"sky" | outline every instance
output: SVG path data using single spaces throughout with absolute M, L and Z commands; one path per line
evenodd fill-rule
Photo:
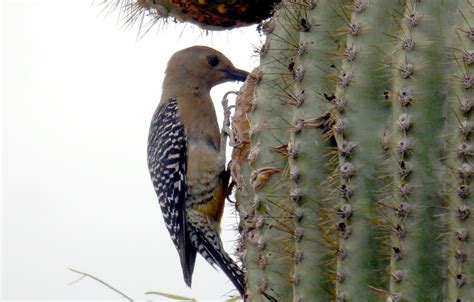
M 222 301 L 235 291 L 224 274 L 213 269 L 199 257 L 195 268 L 192 289 L 187 288 L 183 282 L 178 256 L 165 227 L 147 169 L 146 144 L 150 119 L 158 103 L 166 62 L 175 51 L 194 45 L 207 45 L 222 51 L 238 67 L 249 71 L 259 63 L 253 51 L 261 39 L 254 27 L 208 34 L 190 25 L 165 24 L 138 38 L 138 28 L 125 29 L 117 19 L 117 14 L 105 15 L 98 1 L 79 0 L 6 0 L 1 3 L 1 92 L 1 145 L 2 238 L 1 301 L 32 300 L 94 301 L 105 300 L 122 301 L 118 294 L 91 279 L 84 279 L 71 285 L 79 276 L 67 269 L 72 268 L 92 274 L 137 300 L 166 301 L 143 293 L 150 291 L 158 291 L 193 297 L 202 301 Z M 228 251 L 232 249 L 237 218 L 228 207 L 222 225 L 224 243 Z M 213 89 L 212 94 L 219 115 L 221 98 L 226 91 L 239 89 L 241 83 L 227 83 Z

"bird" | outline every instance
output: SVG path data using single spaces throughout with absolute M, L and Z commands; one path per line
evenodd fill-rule
M 162 95 L 151 122 L 148 139 L 147 154 L 149 172 L 161 209 L 165 224 L 179 255 L 184 281 L 190 288 L 197 252 L 213 266 L 219 267 L 227 276 L 243 298 L 245 293 L 244 272 L 229 256 L 224 249 L 220 236 L 220 226 L 225 200 L 228 194 L 230 173 L 226 168 L 225 152 L 227 129 L 220 130 L 210 93 L 211 87 L 229 81 L 245 81 L 249 72 L 235 68 L 231 61 L 219 51 L 205 46 L 194 46 L 177 51 L 168 62 L 162 87 Z M 229 111 L 226 110 L 224 125 L 229 125 Z

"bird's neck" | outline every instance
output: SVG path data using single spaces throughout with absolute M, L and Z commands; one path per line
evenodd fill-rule
M 172 98 L 178 99 L 178 112 L 184 125 L 188 135 L 193 138 L 200 139 L 204 138 L 206 141 L 210 141 L 218 150 L 220 147 L 220 142 L 219 129 L 215 109 L 210 94 L 210 88 L 200 86 L 200 83 L 183 83 L 177 86 L 176 82 L 171 82 L 164 80 L 163 87 L 163 92 L 160 104 Z M 206 123 L 204 128 L 201 123 Z
M 197 95 L 210 98 L 210 92 L 211 88 L 205 80 L 198 77 L 190 77 L 189 75 L 175 72 L 176 73 L 167 73 L 163 82 L 162 87 L 163 94 L 161 100 L 166 100 L 173 97 L 184 96 L 188 97 Z

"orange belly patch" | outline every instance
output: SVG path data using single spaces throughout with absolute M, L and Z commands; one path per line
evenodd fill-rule
M 222 184 L 222 181 L 219 181 L 214 192 L 213 199 L 205 204 L 194 205 L 194 209 L 203 215 L 208 216 L 206 217 L 211 217 L 219 224 L 221 220 L 223 213 L 226 195 L 225 197 L 225 191 Z

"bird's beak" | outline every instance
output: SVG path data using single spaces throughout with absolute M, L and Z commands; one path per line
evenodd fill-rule
M 227 67 L 221 70 L 226 74 L 228 79 L 239 81 L 245 81 L 249 73 L 243 70 L 232 68 Z

